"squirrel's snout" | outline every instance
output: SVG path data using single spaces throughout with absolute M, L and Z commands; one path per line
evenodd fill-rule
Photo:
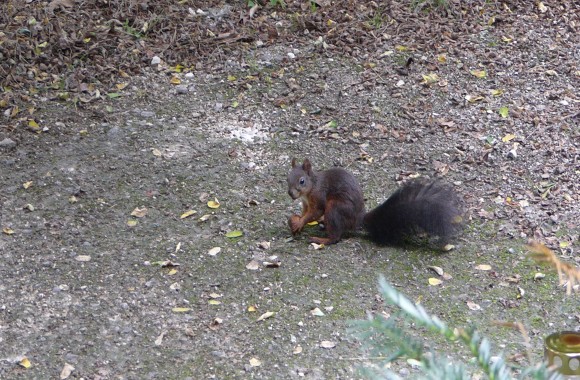
M 288 192 L 289 196 L 294 200 L 298 198 L 299 197 L 299 193 L 294 189 L 289 189 Z

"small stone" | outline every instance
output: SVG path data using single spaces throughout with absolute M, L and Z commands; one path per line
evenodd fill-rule
M 109 137 L 113 137 L 118 135 L 120 131 L 120 128 L 117 126 L 113 126 L 107 133 L 107 134 Z
M 177 85 L 176 87 L 175 85 L 176 91 L 179 94 L 185 94 L 189 91 L 187 86 L 185 85 Z
M 295 59 L 296 57 L 294 53 L 290 52 L 286 54 L 288 55 L 287 56 L 291 59 Z
M 151 61 L 151 66 L 156 66 L 160 64 L 161 62 L 161 61 L 160 57 L 156 56 L 154 56 Z
M 517 157 L 517 153 L 515 149 L 513 149 L 509 151 L 507 157 L 511 159 L 516 159 Z
M 140 116 L 146 118 L 150 118 L 155 116 L 155 112 L 151 111 L 141 111 L 140 114 Z
M 189 72 L 185 74 L 185 77 L 188 79 L 192 79 L 194 76 L 195 75 L 191 72 Z
M 3 139 L 5 140 L 0 141 L 0 147 L 5 148 L 12 148 L 16 146 L 16 142 L 8 138 Z
M 258 47 L 258 48 L 263 46 L 264 44 L 264 42 L 260 40 L 257 40 L 255 43 L 256 47 Z
M 405 368 L 401 368 L 399 371 L 399 375 L 402 377 L 407 377 L 411 374 L 410 373 L 409 369 Z

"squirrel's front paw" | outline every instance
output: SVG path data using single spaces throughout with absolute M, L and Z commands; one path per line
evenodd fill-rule
M 303 226 L 301 223 L 300 218 L 298 215 L 293 215 L 288 219 L 288 224 L 292 232 L 292 234 L 295 234 L 301 231 Z

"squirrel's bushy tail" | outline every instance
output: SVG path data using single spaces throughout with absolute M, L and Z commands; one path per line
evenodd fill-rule
M 414 181 L 404 185 L 395 192 L 382 204 L 364 215 L 363 226 L 368 233 L 371 240 L 381 244 L 397 244 L 407 236 L 421 232 L 425 232 L 430 235 L 439 237 L 444 241 L 458 232 L 462 224 L 462 214 L 459 200 L 452 188 L 438 181 L 426 182 Z

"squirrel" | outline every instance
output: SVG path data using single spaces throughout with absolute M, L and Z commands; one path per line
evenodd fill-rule
M 355 177 L 347 170 L 337 167 L 321 171 L 315 172 L 309 159 L 305 159 L 301 165 L 297 165 L 296 159 L 292 159 L 292 167 L 287 177 L 288 193 L 293 200 L 301 198 L 303 206 L 302 215 L 293 215 L 287 220 L 293 235 L 299 233 L 308 222 L 322 221 L 328 237 L 310 237 L 310 242 L 327 245 L 337 243 L 345 233 L 365 229 L 371 241 L 384 245 L 400 244 L 408 235 L 422 231 L 432 236 L 436 236 L 445 242 L 459 231 L 462 223 L 462 215 L 458 198 L 453 189 L 439 181 L 412 181 L 399 188 L 383 203 L 369 212 L 365 212 L 364 200 L 361 187 Z

